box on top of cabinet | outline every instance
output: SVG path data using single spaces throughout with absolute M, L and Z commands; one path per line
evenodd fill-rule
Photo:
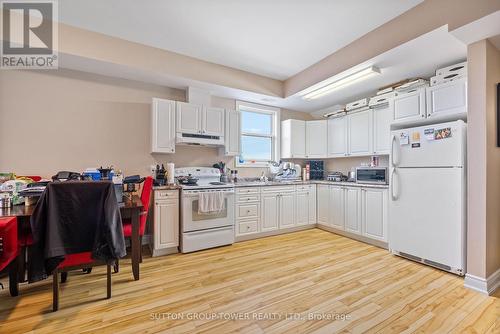
M 436 72 L 436 76 L 443 76 L 441 77 L 447 76 L 451 74 L 458 74 L 462 76 L 467 74 L 467 61 L 464 62 L 458 63 L 453 65 L 437 69 Z
M 394 98 L 396 94 L 394 93 L 396 92 L 392 92 L 381 95 L 374 96 L 369 99 L 369 103 L 368 105 L 373 108 L 375 108 L 389 104 L 390 100 Z
M 349 111 L 361 108 L 368 106 L 368 99 L 366 98 L 365 98 L 346 104 L 346 108 L 345 106 L 346 111 Z

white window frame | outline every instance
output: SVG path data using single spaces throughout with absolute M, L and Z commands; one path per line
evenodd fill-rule
M 271 136 L 244 132 L 241 128 L 240 135 L 240 142 L 242 136 L 246 135 L 249 136 L 271 138 L 271 157 L 272 161 L 280 161 L 280 108 L 279 108 L 241 101 L 236 101 L 236 108 L 239 112 L 246 111 L 271 115 L 271 132 L 272 130 Z M 269 161 L 246 161 L 241 163 L 238 155 L 236 158 L 235 167 L 256 167 L 260 168 L 269 166 Z

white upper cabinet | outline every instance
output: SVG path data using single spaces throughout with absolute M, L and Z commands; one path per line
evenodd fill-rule
M 306 154 L 306 122 L 301 120 L 290 119 L 281 122 L 281 157 L 285 159 L 296 158 L 305 158 Z
M 202 110 L 204 108 L 200 105 L 193 104 L 182 102 L 177 102 L 177 109 L 176 113 L 177 119 L 177 132 L 189 134 L 201 134 L 202 126 L 201 122 L 202 114 Z
M 328 141 L 327 148 L 328 146 L 328 157 L 343 157 L 347 155 L 347 116 L 341 116 L 328 119 L 328 129 L 327 133 Z
M 151 137 L 151 153 L 175 153 L 175 101 L 166 100 L 154 98 L 152 101 L 151 118 L 152 122 Z
M 241 150 L 240 145 L 241 118 L 239 111 L 233 110 L 226 110 L 225 121 L 225 141 L 224 150 L 223 154 L 227 156 L 234 156 L 239 155 Z
M 285 159 L 296 158 L 327 158 L 327 120 L 307 121 L 289 119 L 282 122 L 281 133 L 281 157 Z
M 372 152 L 372 131 L 373 127 L 372 114 L 372 109 L 353 113 L 347 115 L 348 133 L 348 155 L 355 156 L 370 155 Z
M 202 110 L 202 124 L 201 128 L 202 134 L 206 135 L 215 136 L 224 136 L 224 114 L 225 112 L 223 108 L 210 107 L 204 106 Z
M 364 188 L 362 190 L 362 210 L 363 234 L 367 237 L 387 242 L 387 212 L 388 190 L 384 189 Z
M 373 109 L 373 154 L 389 154 L 390 148 L 390 126 L 393 121 L 394 109 L 394 104 L 392 99 L 385 105 L 379 106 Z
M 467 78 L 463 78 L 461 79 L 441 84 L 427 88 L 426 92 L 427 102 L 427 117 L 431 118 L 451 115 L 465 113 L 467 112 Z
M 327 120 L 317 120 L 315 121 L 306 121 L 306 158 L 327 158 Z
M 184 102 L 177 102 L 176 114 L 177 116 L 177 133 L 201 135 L 211 136 L 224 137 L 224 118 L 225 112 L 223 108 L 210 107 Z
M 417 121 L 422 119 L 426 117 L 426 87 L 422 87 L 408 92 L 398 92 L 394 100 L 394 123 L 401 123 L 406 122 Z

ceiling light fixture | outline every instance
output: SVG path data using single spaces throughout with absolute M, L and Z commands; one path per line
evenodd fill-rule
M 380 74 L 380 69 L 374 66 L 371 66 L 358 71 L 334 81 L 321 87 L 303 94 L 302 98 L 306 100 L 312 100 L 329 94 L 334 91 L 364 80 L 371 76 L 376 74 Z

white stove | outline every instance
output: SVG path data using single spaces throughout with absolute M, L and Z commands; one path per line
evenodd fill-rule
M 220 182 L 220 172 L 217 168 L 199 167 L 187 167 L 185 168 L 177 168 L 174 173 L 175 177 L 184 176 L 191 176 L 198 179 L 197 185 L 181 185 L 181 252 L 186 253 L 230 244 L 234 243 L 234 223 L 235 219 L 234 210 L 234 185 Z M 201 196 L 215 192 L 222 193 L 224 205 L 222 209 L 216 212 L 200 213 L 199 209 L 199 204 Z
M 226 188 L 234 188 L 234 185 L 230 183 L 224 183 L 220 182 L 221 173 L 217 168 L 203 167 L 186 167 L 184 168 L 176 168 L 174 174 L 176 178 L 180 176 L 191 176 L 198 179 L 197 184 L 195 185 L 181 185 L 183 190 L 211 189 Z

